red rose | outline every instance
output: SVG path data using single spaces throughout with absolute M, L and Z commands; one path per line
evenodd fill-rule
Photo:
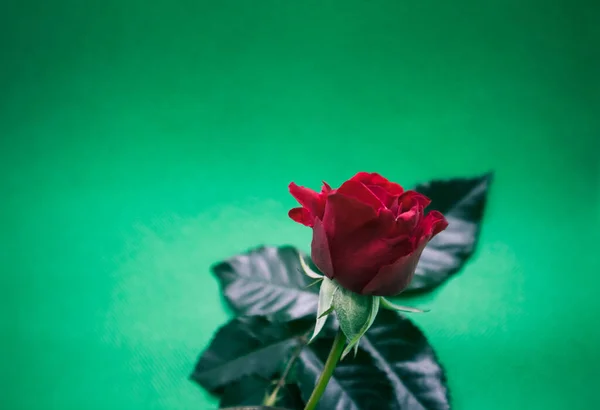
M 393 296 L 404 290 L 411 281 L 421 254 L 430 239 L 447 227 L 448 223 L 440 212 L 430 211 L 426 216 L 424 210 L 431 202 L 427 197 L 414 191 L 406 191 L 399 185 L 389 181 L 379 174 L 360 172 L 336 189 L 332 189 L 325 181 L 320 193 L 292 183 L 288 186 L 291 193 L 302 206 L 289 210 L 289 216 L 295 221 L 313 228 L 312 258 L 317 267 L 328 277 L 347 289 L 356 293 L 380 296 Z

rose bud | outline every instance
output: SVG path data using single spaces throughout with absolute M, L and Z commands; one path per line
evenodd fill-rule
M 324 182 L 320 193 L 293 183 L 289 185 L 290 192 L 302 206 L 289 211 L 290 218 L 313 229 L 311 255 L 314 263 L 326 276 L 348 290 L 360 294 L 378 296 L 394 296 L 403 291 L 411 281 L 423 249 L 432 238 L 447 227 L 448 223 L 439 211 L 431 211 L 425 214 L 425 209 L 431 201 L 425 196 L 414 191 L 406 191 L 398 184 L 389 181 L 379 174 L 360 172 L 335 190 Z

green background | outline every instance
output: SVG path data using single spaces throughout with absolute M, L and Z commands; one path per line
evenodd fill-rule
M 1 292 L 0 409 L 211 409 L 216 402 L 186 378 L 196 358 L 228 315 L 208 266 L 257 244 L 293 244 L 308 250 L 311 231 L 287 219 L 286 211 L 296 203 L 286 191 L 290 180 L 318 189 L 321 179 L 336 185 L 360 170 L 376 171 L 407 186 L 435 177 L 471 176 L 495 169 L 496 175 L 477 255 L 461 274 L 432 295 L 411 302 L 433 309 L 428 315 L 414 316 L 446 364 L 456 410 L 587 409 L 599 408 L 600 360 L 598 235 L 599 207 L 600 71 L 598 9 L 592 2 L 555 1 L 257 0 L 249 1 L 9 0 L 0 4 L 0 286 Z

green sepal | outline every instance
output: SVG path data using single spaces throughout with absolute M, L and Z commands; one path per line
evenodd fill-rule
M 321 283 L 322 279 L 323 278 L 315 280 L 305 287 L 305 288 L 309 288 L 318 284 Z
M 308 265 L 304 259 L 303 255 L 299 252 L 299 258 L 301 267 L 305 274 L 311 278 L 316 279 L 320 279 L 324 278 L 324 275 L 318 273 L 312 270 Z
M 385 298 L 381 296 L 381 307 L 385 308 L 386 309 L 404 312 L 413 313 L 424 313 L 429 311 L 429 309 L 423 310 L 416 308 L 398 305 L 391 302 Z
M 318 302 L 317 317 L 315 328 L 309 343 L 313 341 L 320 332 L 326 323 L 327 317 L 333 310 L 333 298 L 339 286 L 326 277 L 323 277 L 320 289 Z
M 348 340 L 348 344 L 342 354 L 342 360 L 353 348 L 356 355 L 360 339 L 372 325 L 379 309 L 380 301 L 380 297 L 357 294 L 343 288 L 339 287 L 333 295 L 333 305 L 336 312 L 340 327 Z

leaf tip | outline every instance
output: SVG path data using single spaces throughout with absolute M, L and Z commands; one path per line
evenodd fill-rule
M 489 186 L 493 181 L 495 177 L 495 172 L 492 170 L 490 170 L 482 175 L 480 178 L 485 184 L 485 185 Z
M 352 351 L 352 347 L 353 347 L 350 343 L 344 350 L 340 359 L 340 360 L 344 360 L 347 355 Z

